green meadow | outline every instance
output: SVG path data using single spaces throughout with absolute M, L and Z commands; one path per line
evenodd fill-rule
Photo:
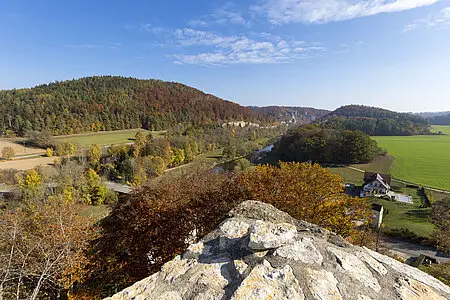
M 391 174 L 396 178 L 417 184 L 440 189 L 450 190 L 450 135 L 431 135 L 429 136 L 386 136 L 374 137 L 380 147 L 387 150 L 389 155 L 394 156 L 394 161 L 391 168 Z M 450 132 L 450 127 L 442 128 L 439 130 Z
M 450 135 L 450 126 L 440 125 L 433 125 L 431 126 L 432 130 L 430 130 L 434 133 L 438 133 L 441 132 L 441 133 L 446 135 Z
M 130 143 L 134 142 L 134 139 L 137 132 L 141 131 L 145 133 L 150 132 L 143 129 L 131 129 L 129 130 L 113 131 L 92 133 L 69 135 L 57 137 L 56 138 L 57 141 L 74 143 L 78 145 L 83 148 L 87 148 L 92 144 L 106 145 Z M 164 134 L 161 132 L 151 132 L 154 137 Z

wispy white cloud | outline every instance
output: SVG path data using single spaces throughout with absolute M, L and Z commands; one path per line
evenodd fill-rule
M 438 12 L 433 14 L 431 14 L 426 18 L 418 19 L 411 23 L 404 26 L 403 31 L 406 32 L 414 30 L 420 28 L 424 27 L 427 28 L 434 28 L 438 29 L 445 28 L 449 26 L 450 26 L 450 7 L 447 7 L 442 9 Z
M 197 30 L 189 28 L 185 28 L 176 30 L 174 35 L 176 43 L 184 48 L 204 46 L 209 50 L 200 53 L 190 54 L 177 54 L 173 55 L 177 63 L 188 64 L 215 65 L 248 64 L 266 64 L 283 63 L 320 55 L 326 51 L 325 47 L 321 47 L 314 45 L 307 45 L 304 41 L 289 40 L 285 40 L 279 37 L 275 40 L 272 35 L 270 39 L 264 36 L 259 39 L 254 39 L 241 35 L 233 35 L 227 36 L 219 34 L 213 32 Z
M 298 23 L 304 23 L 308 24 L 317 23 L 324 23 L 340 21 L 363 17 L 376 15 L 382 13 L 387 13 L 403 11 L 433 4 L 440 0 L 263 0 L 258 4 L 250 8 L 256 13 L 265 16 L 273 24 Z
M 251 22 L 243 15 L 245 14 L 237 9 L 235 3 L 229 2 L 224 5 L 216 9 L 211 13 L 204 16 L 198 19 L 192 20 L 188 23 L 189 26 L 194 27 L 204 27 L 216 24 L 223 25 L 227 25 L 231 24 L 234 25 L 249 26 Z

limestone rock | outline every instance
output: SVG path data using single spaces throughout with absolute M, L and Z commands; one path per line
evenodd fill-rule
M 253 250 L 263 250 L 277 248 L 285 244 L 288 244 L 294 242 L 297 233 L 297 229 L 294 225 L 286 223 L 276 224 L 264 221 L 257 220 L 250 230 L 250 238 L 248 246 Z
M 267 204 L 248 200 L 232 211 L 229 219 L 225 220 L 217 229 L 206 236 L 196 244 L 190 245 L 185 253 L 166 263 L 159 272 L 138 282 L 108 299 L 117 300 L 138 300 L 171 299 L 178 300 L 281 299 L 327 299 L 389 300 L 400 299 L 405 300 L 428 299 L 435 300 L 450 299 L 450 288 L 438 280 L 419 270 L 368 249 L 351 245 L 338 236 L 318 226 L 299 221 Z
M 292 244 L 285 245 L 279 248 L 275 251 L 274 255 L 302 262 L 308 264 L 322 264 L 323 258 L 319 251 L 317 249 L 312 242 L 312 238 L 305 237 L 297 241 Z
M 265 259 L 262 264 L 256 266 L 244 280 L 231 298 L 233 300 L 256 299 L 280 299 L 278 300 L 287 299 L 296 299 L 300 300 L 304 299 L 304 295 L 292 271 L 292 268 L 288 265 L 281 269 L 275 269 Z
M 356 279 L 366 286 L 371 288 L 377 292 L 381 290 L 381 288 L 376 278 L 372 274 L 371 272 L 357 256 L 353 254 L 347 252 L 333 247 L 329 247 L 328 250 L 334 254 L 342 268 L 348 273 L 348 275 Z
M 395 287 L 401 300 L 421 300 L 425 299 L 430 300 L 443 300 L 447 299 L 435 292 L 427 286 L 413 279 L 399 279 Z
M 311 270 L 311 269 L 307 271 L 309 282 L 308 284 L 309 290 L 315 299 L 320 300 L 338 300 L 343 299 L 337 287 L 338 282 L 336 278 L 334 277 L 333 273 L 323 270 L 318 270 Z

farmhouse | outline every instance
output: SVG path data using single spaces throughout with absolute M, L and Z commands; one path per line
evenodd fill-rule
M 392 177 L 390 175 L 371 172 L 365 172 L 364 177 L 364 182 L 361 193 L 361 197 L 365 197 L 370 196 L 374 194 L 386 194 L 390 191 L 391 187 L 390 186 Z

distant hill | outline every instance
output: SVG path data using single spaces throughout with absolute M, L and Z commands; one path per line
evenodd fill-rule
M 142 80 L 130 78 L 107 76 L 100 76 L 41 85 L 30 89 L 19 89 L 0 91 L 0 133 L 10 129 L 20 135 L 33 130 L 50 130 L 53 134 L 58 135 L 104 130 L 117 130 L 143 127 L 142 128 L 153 130 L 166 129 L 171 126 L 179 123 L 204 124 L 219 124 L 229 121 L 244 121 L 262 124 L 273 124 L 275 119 L 259 112 L 202 92 L 196 89 L 179 83 L 156 80 Z
M 413 113 L 416 115 L 426 118 L 430 118 L 442 116 L 446 116 L 446 115 L 450 114 L 450 111 L 443 111 L 441 112 L 425 112 Z
M 320 119 L 324 116 L 331 112 L 326 110 L 304 107 L 299 107 L 277 106 L 272 106 L 262 107 L 250 106 L 254 111 L 262 113 L 269 117 L 274 118 L 280 123 L 284 123 L 305 124 L 313 122 Z
M 450 125 L 450 113 L 448 113 L 446 114 L 433 116 L 433 117 L 428 118 L 428 121 L 433 125 Z
M 326 128 L 356 130 L 360 130 L 370 135 L 389 136 L 400 135 L 398 136 L 429 134 L 429 123 L 425 118 L 415 115 L 407 113 L 400 113 L 378 108 L 359 105 L 350 105 L 341 107 L 325 116 L 320 120 L 320 124 Z

